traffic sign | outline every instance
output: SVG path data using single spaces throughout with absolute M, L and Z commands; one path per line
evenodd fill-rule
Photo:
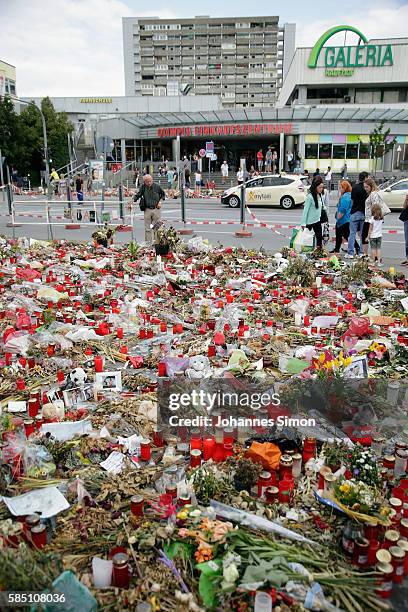
M 206 156 L 206 150 L 204 149 L 200 149 L 199 152 L 200 157 L 202 157 L 202 158 Z
M 206 142 L 206 153 L 214 153 L 214 142 L 212 141 L 208 142 Z

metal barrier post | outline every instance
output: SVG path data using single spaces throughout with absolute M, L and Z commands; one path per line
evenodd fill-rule
M 51 238 L 51 240 L 55 239 L 53 238 L 52 225 L 50 221 L 49 206 L 49 201 L 47 200 L 45 204 L 46 213 L 47 225 L 47 232 L 48 234 Z
M 123 188 L 121 183 L 118 188 L 119 205 L 120 217 L 122 220 L 123 223 L 125 219 L 124 211 L 123 194 Z
M 132 242 L 136 241 L 135 240 L 134 233 L 134 203 L 132 200 L 131 202 L 130 216 L 130 220 L 132 231 Z
M 184 225 L 183 229 L 179 230 L 179 234 L 184 235 L 190 235 L 194 232 L 190 229 L 186 229 L 186 219 L 185 198 L 185 188 L 184 179 L 183 182 L 181 190 L 181 219 Z
M 245 224 L 245 184 L 244 182 L 241 186 L 240 210 L 240 223 L 242 226 L 241 230 L 235 232 L 235 236 L 240 237 L 250 237 L 252 236 L 252 232 L 250 232 L 246 229 Z

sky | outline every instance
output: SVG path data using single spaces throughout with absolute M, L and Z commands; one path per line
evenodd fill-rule
M 0 59 L 16 66 L 17 70 L 17 93 L 22 97 L 35 96 L 109 96 L 124 95 L 123 53 L 122 44 L 122 16 L 153 16 L 172 18 L 188 18 L 197 15 L 209 15 L 213 17 L 248 16 L 248 4 L 243 2 L 241 10 L 235 0 L 207 0 L 203 3 L 192 3 L 188 0 L 156 1 L 152 10 L 146 10 L 150 3 L 130 0 L 0 0 Z M 352 25 L 358 28 L 369 38 L 408 37 L 408 1 L 387 0 L 333 1 L 314 0 L 310 2 L 292 0 L 283 6 L 270 0 L 256 0 L 254 15 L 279 15 L 280 23 L 295 22 L 297 26 L 296 46 L 312 46 L 324 31 L 334 25 Z

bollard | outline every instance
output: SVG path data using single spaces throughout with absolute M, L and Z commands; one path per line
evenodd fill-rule
M 240 218 L 240 222 L 242 226 L 241 230 L 235 231 L 235 236 L 240 238 L 247 237 L 251 237 L 253 232 L 248 231 L 245 226 L 245 183 L 241 184 Z
M 178 234 L 185 235 L 190 235 L 194 232 L 192 230 L 185 227 L 186 223 L 185 199 L 185 190 L 184 185 L 182 185 L 181 192 L 181 218 L 184 225 L 183 229 L 179 230 Z
M 123 223 L 125 219 L 124 213 L 123 196 L 123 188 L 121 183 L 118 188 L 119 208 L 120 213 L 120 217 L 122 220 Z

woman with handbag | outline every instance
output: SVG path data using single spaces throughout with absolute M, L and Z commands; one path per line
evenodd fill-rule
M 302 230 L 306 227 L 314 232 L 316 240 L 316 250 L 321 250 L 323 242 L 322 229 L 322 224 L 321 220 L 324 201 L 323 195 L 324 189 L 324 182 L 321 176 L 316 176 L 313 180 L 305 201 L 301 222 Z
M 350 230 L 349 224 L 350 220 L 350 214 L 352 205 L 351 198 L 352 185 L 346 180 L 341 180 L 339 184 L 340 198 L 339 200 L 335 217 L 336 219 L 336 241 L 334 250 L 330 253 L 340 253 L 341 245 L 343 240 L 348 241 Z M 356 240 L 354 245 L 357 255 L 359 252 L 359 246 Z
M 405 259 L 401 264 L 401 265 L 406 266 L 408 266 L 408 194 L 405 198 L 403 209 L 398 219 L 404 223 L 405 250 Z

